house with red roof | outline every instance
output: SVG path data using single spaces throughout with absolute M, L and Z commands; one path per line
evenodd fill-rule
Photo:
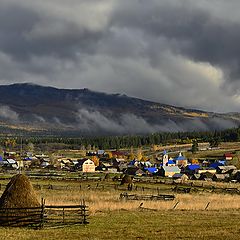
M 228 161 L 231 161 L 233 158 L 233 154 L 229 153 L 225 153 L 224 155 L 224 159 Z

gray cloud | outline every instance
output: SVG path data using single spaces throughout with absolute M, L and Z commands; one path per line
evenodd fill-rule
M 19 119 L 19 115 L 8 106 L 6 106 L 2 105 L 1 107 L 0 105 L 0 118 L 6 119 L 12 121 L 18 121 Z
M 95 134 L 99 133 L 108 134 L 147 134 L 161 131 L 165 132 L 192 131 L 196 131 L 196 129 L 200 131 L 215 130 L 237 127 L 237 123 L 234 123 L 233 121 L 221 119 L 216 117 L 211 119 L 208 119 L 205 123 L 204 119 L 190 119 L 183 122 L 178 121 L 178 122 L 169 119 L 161 123 L 155 124 L 149 123 L 143 118 L 130 113 L 128 114 L 120 114 L 117 119 L 112 118 L 107 116 L 108 114 L 104 114 L 98 111 L 81 108 L 76 115 L 77 122 L 74 128 L 79 131 L 86 134 Z M 60 124 L 59 121 L 55 123 Z M 65 125 L 66 128 L 70 126 Z
M 80 0 L 52 0 L 41 2 L 29 0 L 0 0 L 0 83 L 29 82 L 66 88 L 81 88 L 86 87 L 94 90 L 125 93 L 129 95 L 165 103 L 214 111 L 239 111 L 240 96 L 239 89 L 240 17 L 238 11 L 240 4 L 237 0 L 229 2 L 221 0 L 206 1 L 174 0 L 130 0 Z M 103 123 L 110 124 L 102 119 Z

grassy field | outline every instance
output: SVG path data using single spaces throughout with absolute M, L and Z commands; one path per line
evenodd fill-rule
M 48 180 L 33 180 L 31 183 L 45 185 L 51 184 L 57 187 L 62 186 L 66 189 L 51 189 L 43 188 L 37 191 L 40 200 L 41 197 L 46 198 L 46 205 L 56 205 L 79 204 L 81 199 L 85 199 L 86 203 L 89 207 L 90 213 L 89 224 L 85 226 L 74 226 L 62 228 L 36 230 L 16 228 L 0 228 L 0 239 L 16 240 L 19 239 L 56 239 L 60 240 L 73 239 L 239 239 L 240 229 L 239 216 L 240 218 L 240 195 L 220 194 L 215 194 L 206 192 L 189 194 L 176 194 L 176 199 L 173 201 L 126 201 L 120 200 L 119 196 L 122 191 L 114 188 L 114 185 L 119 183 L 108 181 L 103 181 L 98 184 L 106 187 L 103 188 L 96 188 L 97 182 L 57 181 Z M 143 185 L 150 188 L 143 191 L 134 191 L 130 193 L 145 194 L 157 194 L 156 190 L 150 189 L 159 187 L 162 193 L 170 191 L 171 186 L 150 184 Z M 177 208 L 173 211 L 173 206 L 179 201 Z M 210 202 L 208 210 L 204 210 L 206 205 Z M 6 184 L 6 180 L 2 180 L 0 183 Z M 139 187 L 141 189 L 142 184 L 136 183 Z M 229 184 L 220 183 L 228 187 Z M 139 208 L 141 202 L 143 208 Z M 0 193 L 4 190 L 3 188 Z
M 12 229 L 0 228 L 0 235 L 1 239 L 15 240 L 28 239 L 37 239 L 45 240 L 59 239 L 57 240 L 76 239 L 239 239 L 240 229 L 239 219 L 240 211 L 236 210 L 224 211 L 182 211 L 178 210 L 174 211 L 121 211 L 112 211 L 93 215 L 90 220 L 90 224 L 86 226 L 75 226 L 56 229 L 31 230 L 18 228 Z

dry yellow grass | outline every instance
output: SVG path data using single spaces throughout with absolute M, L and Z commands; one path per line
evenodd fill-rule
M 76 187 L 71 189 L 53 190 L 44 188 L 38 191 L 39 200 L 42 198 L 46 199 L 46 205 L 64 205 L 79 204 L 84 199 L 89 208 L 91 214 L 95 214 L 98 212 L 106 212 L 125 209 L 126 210 L 135 210 L 139 207 L 140 203 L 143 203 L 143 207 L 146 208 L 158 210 L 170 210 L 178 201 L 177 209 L 182 210 L 204 210 L 207 204 L 210 203 L 208 210 L 235 209 L 240 209 L 240 195 L 220 194 L 211 193 L 205 192 L 189 194 L 176 194 L 176 199 L 173 201 L 126 201 L 120 199 L 120 193 L 123 191 L 116 190 L 112 187 L 111 189 L 106 188 L 106 190 L 94 189 L 95 183 L 91 183 L 91 189 L 86 189 L 87 182 L 82 184 L 82 189 L 78 188 L 80 183 L 72 182 L 59 182 L 59 185 Z M 157 191 L 147 190 L 143 191 L 137 191 L 127 192 L 130 194 L 157 194 Z M 238 185 L 222 183 L 215 183 L 216 187 L 238 187 Z M 46 181 L 45 184 L 56 184 L 56 182 Z M 206 181 L 203 185 L 207 185 Z
M 240 196 L 238 195 L 205 193 L 201 194 L 177 194 L 174 201 L 129 201 L 121 200 L 119 196 L 121 192 L 117 191 L 103 191 L 95 190 L 73 191 L 63 191 L 45 190 L 40 195 L 45 198 L 48 205 L 80 204 L 81 199 L 84 199 L 89 207 L 91 214 L 94 214 L 98 212 L 112 211 L 125 209 L 126 210 L 136 210 L 142 202 L 143 202 L 143 207 L 151 209 L 160 210 L 168 210 L 172 209 L 175 204 L 179 202 L 177 209 L 188 210 L 204 210 L 207 204 L 210 202 L 208 209 L 210 210 L 231 209 L 240 209 Z M 138 192 L 137 194 L 142 194 Z

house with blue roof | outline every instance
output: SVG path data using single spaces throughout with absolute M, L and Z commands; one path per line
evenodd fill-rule
M 169 159 L 167 163 L 167 166 L 176 166 L 176 164 L 174 160 L 173 159 Z
M 183 156 L 181 152 L 180 151 L 178 156 L 174 158 L 174 160 L 176 164 L 176 165 L 181 166 L 187 166 L 188 164 L 188 160 Z
M 216 169 L 220 166 L 224 166 L 224 164 L 223 164 L 218 161 L 216 162 L 215 162 L 209 165 L 209 167 Z
M 146 167 L 148 168 L 144 168 L 144 172 L 145 171 L 151 174 L 156 174 L 158 171 L 159 170 L 155 167 Z
M 191 165 L 187 165 L 185 169 L 185 172 L 191 175 L 198 173 L 198 171 L 201 167 L 201 166 L 197 164 L 193 164 Z

